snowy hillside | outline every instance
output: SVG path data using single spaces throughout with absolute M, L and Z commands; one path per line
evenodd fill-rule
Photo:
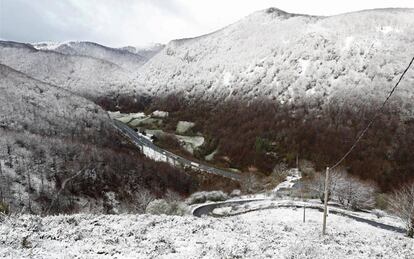
M 154 44 L 146 47 L 142 47 L 126 46 L 119 49 L 126 50 L 132 53 L 137 54 L 146 58 L 149 60 L 150 59 L 163 49 L 166 46 L 163 44 Z
M 382 9 L 357 12 L 328 17 L 320 17 L 287 13 L 275 8 L 270 8 L 253 14 L 233 24 L 213 33 L 194 38 L 171 41 L 161 52 L 143 66 L 140 71 L 140 81 L 155 95 L 183 92 L 187 96 L 214 100 L 234 98 L 242 98 L 248 100 L 257 97 L 265 97 L 283 102 L 314 101 L 319 104 L 328 101 L 366 99 L 383 97 L 402 72 L 414 54 L 412 46 L 414 42 L 414 9 Z M 405 104 L 407 109 L 412 108 L 414 74 L 411 70 L 397 93 Z
M 38 80 L 55 85 L 90 98 L 98 97 L 112 93 L 125 92 L 130 92 L 139 88 L 134 81 L 134 76 L 124 69 L 113 63 L 99 59 L 82 56 L 76 56 L 63 54 L 53 51 L 38 50 L 28 44 L 12 42 L 0 41 L 0 63 L 22 72 Z
M 1 200 L 8 203 L 11 208 L 19 208 L 26 207 L 31 212 L 40 213 L 41 202 L 46 202 L 52 194 L 59 178 L 70 172 L 70 166 L 66 165 L 67 171 L 58 176 L 52 171 L 57 170 L 56 165 L 63 166 L 59 158 L 70 154 L 70 146 L 80 139 L 93 139 L 96 131 L 103 132 L 104 127 L 110 128 L 109 119 L 104 111 L 91 102 L 57 87 L 40 82 L 8 67 L 0 64 L 0 146 L 0 192 Z M 76 152 L 82 152 L 82 145 L 76 145 Z
M 321 212 L 307 209 L 307 222 L 302 224 L 302 211 L 289 209 L 273 209 L 248 213 L 243 215 L 226 218 L 202 218 L 171 216 L 133 215 L 106 216 L 86 215 L 62 216 L 40 218 L 35 216 L 22 216 L 18 218 L 6 218 L 0 226 L 0 254 L 6 258 L 54 258 L 69 257 L 92 258 L 248 258 L 401 258 L 414 258 L 414 243 L 412 239 L 404 237 L 402 234 L 382 229 L 341 216 L 328 215 L 328 233 L 325 237 L 320 234 L 322 217 Z
M 39 133 L 52 132 L 58 132 L 59 135 L 65 135 L 65 132 L 69 131 L 78 127 L 85 126 L 80 124 L 90 121 L 99 124 L 109 120 L 105 112 L 96 105 L 89 101 L 81 97 L 71 94 L 69 91 L 38 81 L 8 67 L 0 64 L 0 73 L 1 77 L 0 86 L 1 91 L 0 100 L 1 105 L 0 108 L 0 124 L 3 129 L 17 131 L 30 131 Z
M 118 65 L 128 71 L 132 72 L 136 72 L 138 68 L 148 61 L 148 57 L 142 55 L 138 52 L 134 53 L 124 49 L 119 49 L 107 47 L 96 43 L 90 42 L 78 42 L 72 41 L 74 42 L 60 43 L 62 44 L 50 43 L 36 43 L 32 44 L 36 49 L 43 50 L 52 50 L 63 54 L 85 56 L 108 61 Z
M 61 88 L 39 81 L 13 69 L 0 64 L 0 213 L 3 204 L 13 213 L 19 212 L 26 213 L 43 214 L 83 212 L 104 213 L 129 212 L 142 212 L 141 203 L 135 196 L 144 193 L 149 197 L 162 197 L 166 190 L 175 191 L 186 194 L 192 185 L 198 181 L 182 171 L 144 158 L 135 147 L 128 144 L 113 126 L 111 120 L 105 111 L 90 101 Z

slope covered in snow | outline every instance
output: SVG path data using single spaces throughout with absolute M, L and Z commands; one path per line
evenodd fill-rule
M 1 91 L 0 98 L 0 125 L 4 130 L 23 131 L 27 131 L 44 134 L 48 132 L 55 132 L 54 134 L 62 136 L 73 130 L 80 128 L 84 128 L 88 124 L 96 126 L 109 121 L 107 114 L 95 104 L 64 89 L 38 81 L 24 74 L 4 65 L 0 64 L 0 87 Z
M 89 146 L 100 136 L 95 136 L 97 132 L 105 133 L 105 128 L 111 128 L 109 118 L 101 108 L 89 101 L 60 88 L 38 81 L 8 67 L 0 64 L 0 158 L 0 201 L 7 203 L 12 210 L 26 208 L 30 212 L 41 213 L 41 207 L 50 204 L 50 197 L 53 197 L 55 188 L 59 188 L 59 180 L 69 175 L 74 167 L 62 161 L 67 157 L 73 152 L 81 154 L 88 142 Z M 83 140 L 82 144 L 78 143 L 79 140 Z
M 202 218 L 170 216 L 135 215 L 106 216 L 86 215 L 62 216 L 40 218 L 32 216 L 22 216 L 18 218 L 6 218 L 0 226 L 0 254 L 7 258 L 67 257 L 132 258 L 353 258 L 412 258 L 414 254 L 414 243 L 412 239 L 403 237 L 403 234 L 381 229 L 344 217 L 331 214 L 328 218 L 328 229 L 326 237 L 320 234 L 321 230 L 322 213 L 308 208 L 306 224 L 302 222 L 302 211 L 289 209 L 273 209 L 248 213 L 243 215 L 226 218 Z
M 145 158 L 135 147 L 128 144 L 113 126 L 112 121 L 104 110 L 92 102 L 59 87 L 42 82 L 4 65 L 0 65 L 0 213 L 5 203 L 11 212 L 42 214 L 85 212 L 104 213 L 131 212 L 142 212 L 146 205 L 136 197 L 144 193 L 149 197 L 162 197 L 167 189 L 184 195 L 188 193 L 194 184 L 198 184 L 198 180 L 181 170 L 173 168 L 161 163 L 157 163 Z
M 86 97 L 93 98 L 121 92 L 131 92 L 139 88 L 134 79 L 134 75 L 117 65 L 113 63 L 99 59 L 83 56 L 68 55 L 48 50 L 38 50 L 29 44 L 18 43 L 14 42 L 0 41 L 0 63 L 22 72 L 38 80 L 58 86 L 70 91 Z
M 73 41 L 71 42 L 63 43 L 59 44 L 55 43 L 36 43 L 32 44 L 36 49 L 41 50 L 52 50 L 63 54 L 72 55 L 86 56 L 94 58 L 108 61 L 118 65 L 128 71 L 132 72 L 136 72 L 136 70 L 146 62 L 147 62 L 149 58 L 143 55 L 138 52 L 131 52 L 125 49 L 120 49 L 107 47 L 96 43 L 90 42 L 79 42 Z
M 194 38 L 171 41 L 163 50 L 140 69 L 140 81 L 156 96 L 180 92 L 190 98 L 200 98 L 212 100 L 220 100 L 234 98 L 248 100 L 259 97 L 264 97 L 283 102 L 300 102 L 305 100 L 318 104 L 334 101 L 361 101 L 383 98 L 405 68 L 414 53 L 412 47 L 414 40 L 414 9 L 386 9 L 370 10 L 327 17 L 321 17 L 286 13 L 275 8 L 270 8 L 255 13 L 233 24 L 213 33 Z M 412 108 L 414 72 L 410 71 L 397 93 L 408 111 Z
M 119 49 L 126 50 L 132 53 L 137 54 L 146 58 L 149 60 L 150 59 L 163 49 L 165 46 L 166 45 L 162 44 L 156 43 L 158 44 L 153 44 L 149 46 L 145 47 L 141 47 L 127 46 Z

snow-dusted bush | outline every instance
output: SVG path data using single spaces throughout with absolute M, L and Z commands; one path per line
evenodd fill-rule
M 375 193 L 377 192 L 377 188 L 375 184 L 369 182 L 365 182 L 356 177 L 350 175 L 344 170 L 339 169 L 330 171 L 329 184 L 329 189 L 328 198 L 331 200 L 335 200 L 345 207 L 352 209 L 360 209 L 373 208 L 375 204 Z M 317 193 L 317 195 L 323 203 L 325 184 L 325 174 L 317 173 L 310 183 L 310 188 Z
M 387 214 L 383 211 L 379 209 L 375 209 L 371 211 L 376 217 L 377 215 L 377 218 L 381 218 L 386 216 Z
M 263 184 L 260 179 L 256 174 L 252 173 L 247 173 L 242 176 L 242 182 L 241 180 L 242 188 L 243 192 L 248 193 L 255 193 L 263 190 Z
M 173 201 L 175 202 L 171 202 L 170 205 L 171 209 L 170 210 L 170 215 L 177 215 L 181 216 L 186 214 L 188 212 L 188 208 L 186 204 L 182 202 L 178 201 Z
M 170 203 L 177 202 L 177 201 L 181 201 L 182 199 L 181 195 L 180 194 L 176 192 L 171 190 L 172 189 L 168 189 L 165 195 L 164 196 L 165 200 Z
M 315 173 L 315 164 L 308 160 L 303 159 L 299 161 L 299 169 L 304 177 L 312 177 Z
M 414 237 L 414 182 L 413 184 L 404 186 L 400 190 L 396 190 L 389 200 L 389 205 L 392 210 L 404 223 L 406 227 L 407 235 L 409 237 Z
M 276 180 L 277 182 L 281 182 L 285 180 L 289 173 L 288 165 L 287 164 L 282 162 L 283 163 L 276 164 L 275 167 L 274 167 L 271 175 L 272 179 Z
M 355 209 L 360 209 L 373 208 L 375 204 L 375 194 L 377 190 L 376 186 L 372 183 L 364 182 L 355 177 L 353 177 L 347 174 L 343 174 L 342 176 L 337 179 L 335 188 L 333 190 L 333 194 L 335 199 L 339 201 L 342 205 L 348 208 Z
M 323 203 L 324 199 L 325 179 L 325 173 L 321 173 L 319 172 L 314 174 L 312 179 L 311 179 L 308 184 L 310 191 L 311 189 L 312 195 L 310 196 L 316 196 L 313 198 L 319 198 Z M 331 199 L 336 186 L 337 178 L 338 180 L 339 175 L 338 171 L 331 171 L 330 174 L 329 182 L 329 186 L 328 199 Z
M 230 197 L 236 197 L 241 196 L 241 190 L 237 189 L 233 190 L 230 194 Z
M 108 192 L 104 194 L 104 198 L 103 201 L 104 201 L 103 205 L 106 213 L 111 214 L 118 214 L 119 212 L 119 208 L 120 202 L 117 200 L 116 195 L 114 192 Z
M 228 199 L 229 197 L 227 194 L 222 191 L 213 191 L 209 192 L 197 192 L 192 194 L 186 201 L 186 203 L 190 205 L 192 204 L 203 203 L 207 201 L 223 201 Z
M 135 196 L 136 198 L 136 208 L 139 213 L 144 213 L 149 203 L 156 199 L 155 198 L 155 196 L 148 190 L 143 188 L 138 191 L 137 192 Z
M 146 209 L 146 213 L 158 215 L 162 214 L 166 214 L 166 215 L 170 214 L 171 210 L 171 206 L 170 205 L 166 200 L 162 199 L 157 199 L 152 201 L 148 204 L 148 205 Z
M 151 201 L 148 205 L 146 209 L 146 213 L 158 215 L 164 214 L 167 215 L 184 215 L 187 211 L 187 207 L 183 202 L 177 201 L 170 202 L 170 203 L 163 199 L 158 199 Z
M 209 201 L 223 201 L 228 199 L 228 195 L 222 191 L 211 191 L 206 193 L 206 199 Z

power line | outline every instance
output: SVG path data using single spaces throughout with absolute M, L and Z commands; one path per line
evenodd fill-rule
M 346 158 L 353 150 L 374 122 L 383 110 L 386 104 L 402 80 L 404 76 L 414 62 L 414 57 L 413 57 L 410 62 L 409 64 L 404 71 L 395 85 L 392 89 L 387 97 L 381 106 L 377 111 L 375 115 L 367 125 L 366 127 L 360 134 L 356 139 L 352 146 L 351 147 L 340 160 L 336 163 L 330 168 L 331 170 L 335 168 L 343 162 Z

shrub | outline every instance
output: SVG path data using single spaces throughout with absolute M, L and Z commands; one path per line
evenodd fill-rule
M 187 213 L 187 206 L 183 203 L 179 201 L 175 201 L 171 202 L 170 203 L 163 199 L 156 199 L 149 203 L 146 209 L 146 213 L 157 215 L 165 214 L 166 215 L 177 215 L 181 216 Z
M 236 197 L 241 196 L 241 190 L 237 189 L 235 189 L 230 193 L 230 197 Z
M 375 207 L 382 210 L 386 210 L 388 207 L 388 198 L 387 194 L 382 193 L 378 193 L 375 197 Z
M 406 228 L 406 232 L 407 236 L 413 238 L 414 236 L 414 182 L 413 184 L 404 186 L 398 190 L 393 193 L 389 200 L 389 205 L 391 209 L 404 223 Z
M 171 202 L 170 205 L 171 209 L 170 210 L 170 215 L 176 215 L 180 216 L 184 215 L 188 212 L 188 208 L 186 204 L 182 202 L 178 201 L 173 201 L 175 202 Z
M 171 211 L 171 207 L 169 203 L 166 200 L 162 199 L 157 199 L 152 201 L 148 204 L 148 205 L 146 209 L 146 213 L 158 215 L 162 214 L 169 215 Z
M 190 205 L 193 204 L 203 203 L 207 201 L 223 201 L 228 199 L 229 197 L 227 194 L 221 191 L 213 191 L 209 192 L 197 192 L 192 194 L 186 201 L 186 203 Z
M 0 202 L 0 213 L 8 215 L 6 214 L 9 214 L 9 208 L 8 204 L 4 203 L 5 202 Z

